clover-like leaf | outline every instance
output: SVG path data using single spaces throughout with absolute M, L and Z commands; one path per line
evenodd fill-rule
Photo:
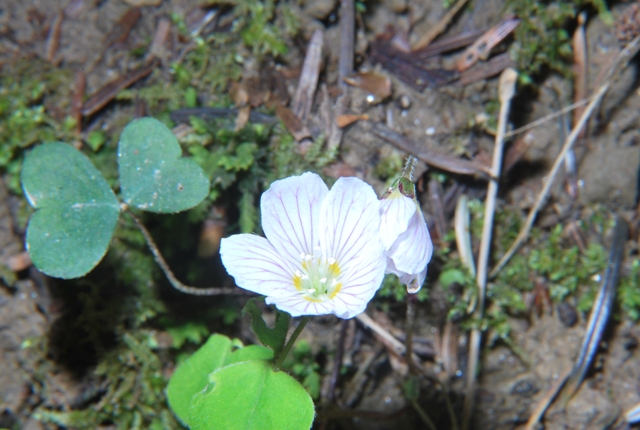
M 41 271 L 50 276 L 62 278 L 73 278 L 82 276 L 92 269 L 103 258 L 113 234 L 120 210 L 119 202 L 102 175 L 84 154 L 67 144 L 58 142 L 40 145 L 28 154 L 23 165 L 21 175 L 23 190 L 29 202 L 36 210 L 29 223 L 27 232 L 26 245 L 34 265 Z
M 200 203 L 209 193 L 209 182 L 202 169 L 194 160 L 182 157 L 180 146 L 174 134 L 161 122 L 152 118 L 141 118 L 128 124 L 122 132 L 119 143 L 118 156 L 119 171 L 121 188 L 124 199 L 127 204 L 148 211 L 162 213 L 174 213 L 188 209 Z
M 224 366 L 234 363 L 251 360 L 267 360 L 273 358 L 273 353 L 270 349 L 255 345 L 245 347 L 238 341 L 232 341 L 226 336 L 215 334 L 210 337 L 205 344 L 201 347 L 190 357 L 178 367 L 172 376 L 167 387 L 167 396 L 170 407 L 176 415 L 183 423 L 188 424 L 188 415 L 192 397 L 207 386 L 209 374 Z M 233 350 L 234 347 L 239 349 Z
M 226 429 L 291 430 L 309 429 L 313 423 L 314 413 L 313 401 L 303 386 L 290 376 L 280 371 L 275 371 L 269 361 L 255 360 L 228 365 L 209 375 L 209 384 L 205 390 L 193 396 L 189 413 L 189 425 L 192 430 Z

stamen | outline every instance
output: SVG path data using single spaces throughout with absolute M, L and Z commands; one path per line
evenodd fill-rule
M 324 277 L 319 280 L 321 284 L 322 283 L 326 283 L 327 279 L 328 278 Z
M 332 257 L 330 257 L 327 261 L 330 265 L 336 263 L 336 259 Z
M 299 278 L 303 278 L 304 279 L 303 275 L 302 274 L 299 270 L 296 270 L 294 274 L 295 274 L 295 276 Z

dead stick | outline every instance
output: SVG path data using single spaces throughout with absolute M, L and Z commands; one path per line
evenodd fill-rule
M 489 277 L 494 277 L 499 272 L 515 253 L 519 247 L 528 236 L 536 216 L 543 204 L 561 165 L 569 149 L 571 149 L 585 124 L 609 88 L 614 75 L 622 68 L 623 64 L 632 58 L 637 53 L 640 48 L 640 35 L 629 43 L 625 49 L 621 51 L 612 64 L 611 67 L 603 84 L 596 93 L 567 138 L 546 179 L 543 187 L 520 232 L 512 245 L 489 275 Z
M 453 18 L 467 2 L 467 0 L 458 0 L 456 4 L 450 9 L 440 21 L 419 39 L 417 43 L 413 46 L 412 51 L 424 48 L 430 44 L 434 39 L 446 29 L 450 22 Z
M 314 32 L 308 46 L 296 92 L 291 108 L 294 114 L 301 120 L 305 125 L 312 107 L 314 96 L 317 86 L 322 56 L 323 42 L 323 31 L 317 28 Z
M 350 101 L 349 90 L 349 86 L 343 79 L 353 71 L 354 57 L 355 14 L 355 7 L 354 0 L 341 0 L 340 12 L 341 32 L 341 40 L 338 69 L 339 73 L 338 83 L 343 93 L 337 98 L 335 111 L 333 119 L 345 114 Z M 334 151 L 340 145 L 343 133 L 334 120 L 331 124 L 331 128 L 327 144 L 328 151 Z
M 479 319 L 483 317 L 485 302 L 488 264 L 492 234 L 492 228 L 496 205 L 499 177 L 500 179 L 504 141 L 504 136 L 508 122 L 508 117 L 511 101 L 514 95 L 518 75 L 514 69 L 506 69 L 500 76 L 499 90 L 500 110 L 498 125 L 498 130 L 495 140 L 492 168 L 492 178 L 489 182 L 488 187 L 485 209 L 483 229 L 478 260 L 477 276 L 478 296 L 478 305 L 476 309 L 476 317 Z M 468 429 L 473 411 L 475 393 L 476 373 L 480 350 L 481 332 L 479 328 L 475 328 L 471 333 L 470 354 L 467 375 L 467 389 L 464 404 L 463 429 Z

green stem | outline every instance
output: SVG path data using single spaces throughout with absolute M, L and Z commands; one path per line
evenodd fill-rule
M 422 420 L 429 429 L 433 430 L 437 430 L 436 426 L 426 413 L 420 406 L 416 400 L 412 400 L 411 402 L 413 407 L 419 415 Z
M 280 369 L 286 357 L 287 356 L 296 340 L 308 322 L 310 317 L 303 317 L 298 325 L 288 340 L 285 346 L 279 356 L 274 366 L 275 371 Z

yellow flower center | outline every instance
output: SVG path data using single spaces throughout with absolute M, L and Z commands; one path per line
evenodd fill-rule
M 296 270 L 293 276 L 293 282 L 295 287 L 303 296 L 307 300 L 313 302 L 322 302 L 333 299 L 338 294 L 342 287 L 339 277 L 341 272 L 339 264 L 335 258 L 325 258 L 321 256 L 306 254 L 301 254 L 301 266 L 300 270 Z

